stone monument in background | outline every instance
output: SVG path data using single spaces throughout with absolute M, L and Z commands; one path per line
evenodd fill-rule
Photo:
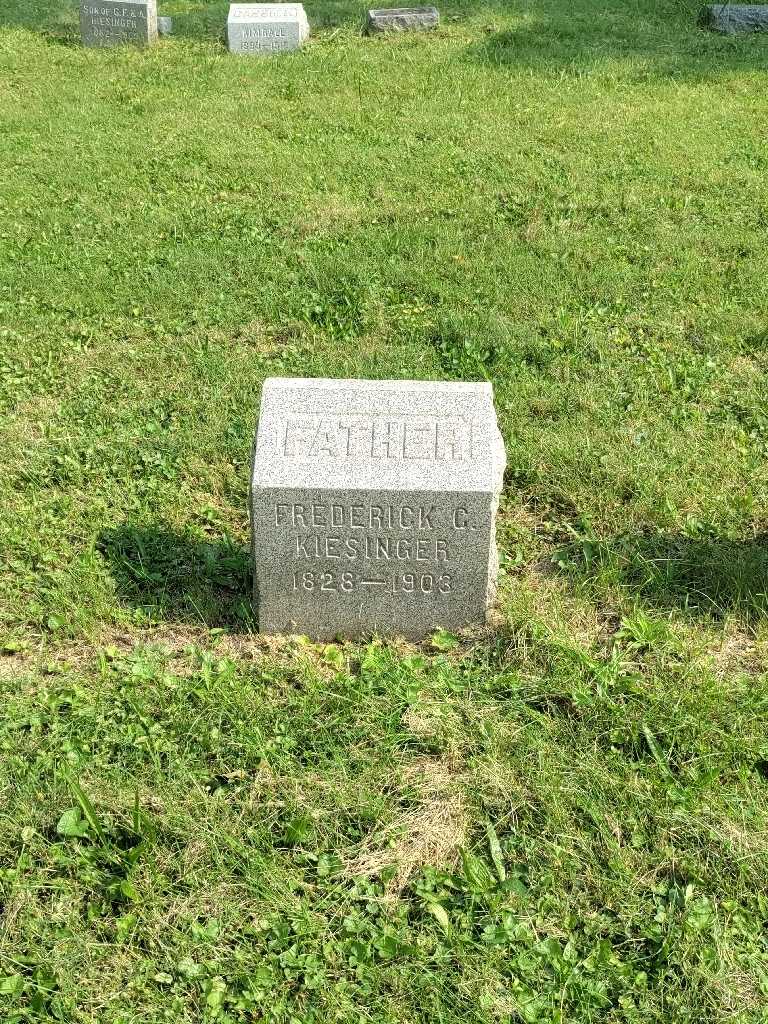
M 251 505 L 256 604 L 260 631 L 268 633 L 304 633 L 317 640 L 379 632 L 420 639 L 437 627 L 452 629 L 483 622 L 495 592 L 498 563 L 495 541 L 495 520 L 506 460 L 489 383 L 269 378 L 264 383 L 252 468 Z
M 227 26 L 228 49 L 233 53 L 265 55 L 298 49 L 309 36 L 309 24 L 303 5 L 299 3 L 271 3 L 259 4 L 230 4 Z
M 158 32 L 157 0 L 80 0 L 80 20 L 82 41 L 85 46 L 107 47 L 125 44 L 151 45 L 157 40 Z
M 391 32 L 426 31 L 437 28 L 439 24 L 439 11 L 433 6 L 421 6 L 409 8 L 396 8 L 374 9 L 368 10 L 365 30 L 368 35 Z

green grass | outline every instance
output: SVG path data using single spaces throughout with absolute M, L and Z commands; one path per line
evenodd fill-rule
M 361 6 L 342 1 L 307 6 L 314 36 L 303 53 L 269 61 L 230 58 L 220 40 L 227 4 L 167 0 L 177 33 L 150 52 L 81 49 L 72 2 L 5 0 L 0 11 L 0 875 L 0 1021 L 346 1024 L 622 1024 L 768 1021 L 768 262 L 764 248 L 768 218 L 768 41 L 714 36 L 695 28 L 696 8 L 668 0 L 451 3 L 432 37 L 360 38 Z M 415 645 L 376 642 L 322 646 L 256 637 L 249 597 L 247 468 L 262 379 L 271 374 L 492 380 L 510 464 L 499 522 L 504 571 L 495 627 Z

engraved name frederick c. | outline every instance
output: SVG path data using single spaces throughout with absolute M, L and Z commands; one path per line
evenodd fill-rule
M 445 535 L 446 528 L 461 532 L 472 528 L 468 511 L 462 506 L 452 509 L 440 509 L 434 505 L 394 505 L 322 503 L 276 503 L 274 510 L 274 525 L 280 527 L 292 527 L 298 530 L 293 539 L 294 557 L 298 559 L 390 560 L 445 563 L 451 561 L 451 547 L 447 536 L 433 536 L 438 529 Z M 336 535 L 323 532 L 328 529 L 361 531 L 350 536 Z

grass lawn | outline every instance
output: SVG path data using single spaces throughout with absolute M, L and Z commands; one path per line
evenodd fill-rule
M 712 36 L 695 27 L 696 6 L 668 0 L 450 0 L 435 35 L 363 40 L 360 3 L 308 0 L 313 36 L 303 53 L 267 60 L 229 57 L 221 41 L 227 3 L 166 0 L 176 33 L 151 51 L 82 49 L 74 0 L 1 0 L 0 38 L 0 1021 L 27 1022 L 282 1024 L 610 1024 L 768 1022 L 768 150 L 768 40 Z M 494 626 L 424 642 L 313 645 L 304 638 L 262 639 L 255 632 L 249 596 L 247 475 L 261 383 L 269 375 L 492 380 L 509 462 L 499 524 L 504 568 Z

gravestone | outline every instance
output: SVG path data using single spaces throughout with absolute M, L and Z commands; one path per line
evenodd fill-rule
M 152 45 L 157 39 L 158 33 L 156 0 L 80 0 L 80 20 L 82 41 L 85 46 L 108 47 L 130 43 L 142 45 Z
M 230 6 L 227 28 L 229 50 L 234 53 L 249 54 L 267 54 L 298 49 L 309 36 L 309 24 L 302 3 L 268 3 L 264 4 L 234 4 Z
M 158 31 L 160 35 L 165 36 L 172 35 L 173 29 L 173 19 L 169 16 L 158 16 Z
M 439 23 L 439 12 L 434 6 L 423 6 L 411 8 L 373 9 L 368 11 L 366 26 L 366 34 L 373 34 L 387 32 L 399 32 L 417 30 L 428 30 L 436 28 Z
M 762 5 L 719 3 L 704 7 L 700 16 L 700 22 L 705 26 L 715 31 L 727 34 L 768 31 L 768 5 Z
M 303 633 L 317 640 L 379 632 L 421 639 L 437 626 L 452 629 L 483 622 L 494 595 L 498 565 L 495 541 L 495 520 L 505 463 L 504 445 L 497 426 L 491 384 L 482 383 L 269 378 L 264 384 L 253 458 L 251 492 L 255 599 L 260 631 L 267 633 Z

